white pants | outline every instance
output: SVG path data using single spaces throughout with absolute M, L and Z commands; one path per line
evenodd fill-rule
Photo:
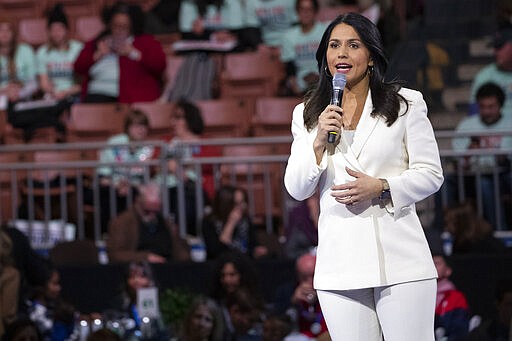
M 425 280 L 405 283 L 382 287 L 364 289 L 335 291 L 326 291 L 318 290 L 318 298 L 332 341 L 382 341 L 384 335 L 385 341 L 434 341 L 434 320 L 436 293 L 437 286 L 436 279 Z

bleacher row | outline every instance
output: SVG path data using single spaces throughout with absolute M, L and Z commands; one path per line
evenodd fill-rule
M 270 97 L 248 98 L 244 99 L 226 98 L 196 101 L 196 105 L 201 109 L 205 125 L 204 138 L 215 138 L 290 135 L 291 116 L 293 109 L 302 100 L 296 97 Z M 105 142 L 111 135 L 123 132 L 124 128 L 124 121 L 127 111 L 130 107 L 140 109 L 148 116 L 150 124 L 149 139 L 159 140 L 163 137 L 172 137 L 171 114 L 174 102 L 143 102 L 130 104 L 106 103 L 102 104 L 78 103 L 72 105 L 69 116 L 66 120 L 66 134 L 64 138 L 65 142 Z M 7 115 L 6 111 L 0 111 L 0 139 L 6 144 L 17 144 L 24 143 L 23 128 L 13 128 L 7 121 Z M 53 143 L 57 141 L 57 132 L 54 127 L 36 129 L 30 143 Z

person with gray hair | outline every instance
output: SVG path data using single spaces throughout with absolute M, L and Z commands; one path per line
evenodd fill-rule
M 181 240 L 176 226 L 162 215 L 162 197 L 160 184 L 148 183 L 139 186 L 138 193 L 132 206 L 113 219 L 109 225 L 107 247 L 110 261 L 117 262 L 146 261 L 152 263 L 163 263 L 171 260 L 176 261 L 185 261 L 190 259 L 190 254 L 186 242 Z

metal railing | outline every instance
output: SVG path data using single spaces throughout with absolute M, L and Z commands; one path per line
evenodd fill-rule
M 156 168 L 166 177 L 168 156 L 172 154 L 177 162 L 176 176 L 181 179 L 186 169 L 193 169 L 198 176 L 195 181 L 195 202 L 187 202 L 185 198 L 185 185 L 181 180 L 176 183 L 178 224 L 182 235 L 187 233 L 186 209 L 191 205 L 196 205 L 196 235 L 201 235 L 200 223 L 206 209 L 202 194 L 202 173 L 205 166 L 211 167 L 216 189 L 222 184 L 228 183 L 246 187 L 249 199 L 249 214 L 263 225 L 269 233 L 275 231 L 278 224 L 287 225 L 288 202 L 289 198 L 284 188 L 282 179 L 288 157 L 286 152 L 276 152 L 263 155 L 221 155 L 213 157 L 191 157 L 184 151 L 193 146 L 216 145 L 222 147 L 244 145 L 263 145 L 274 146 L 291 144 L 291 137 L 260 137 L 262 138 L 213 139 L 175 145 L 171 151 L 166 143 L 159 141 L 129 144 L 133 146 L 150 145 L 160 149 L 159 158 L 142 162 L 104 163 L 90 157 L 99 150 L 113 146 L 105 143 L 72 143 L 64 144 L 8 145 L 0 147 L 0 154 L 17 153 L 21 159 L 16 162 L 0 163 L 0 194 L 2 206 L 0 217 L 2 221 L 25 219 L 30 227 L 33 220 L 47 224 L 55 218 L 55 206 L 58 206 L 58 218 L 64 222 L 71 222 L 76 225 L 76 237 L 80 239 L 89 236 L 97 240 L 102 239 L 101 214 L 101 200 L 108 200 L 110 204 L 110 218 L 117 214 L 115 191 L 112 187 L 107 194 L 100 191 L 100 177 L 96 170 L 100 167 L 137 167 L 143 169 L 141 182 L 151 181 Z M 512 155 L 512 149 L 474 149 L 461 152 L 443 148 L 440 152 L 446 178 L 456 179 L 455 200 L 459 202 L 468 199 L 464 179 L 468 174 L 475 177 L 476 202 L 479 214 L 483 214 L 482 177 L 490 176 L 495 195 L 497 229 L 501 229 L 505 224 L 499 212 L 510 210 L 511 200 L 504 202 L 500 196 L 500 176 L 502 169 L 495 167 L 488 173 L 478 171 L 470 172 L 463 167 L 464 159 L 470 156 Z M 34 162 L 32 155 L 42 151 L 65 151 L 78 150 L 82 156 L 79 160 L 46 162 Z M 163 215 L 168 218 L 171 214 L 167 183 L 162 181 Z M 447 206 L 450 202 L 448 187 L 446 181 L 439 193 L 440 199 L 436 200 L 436 205 Z M 471 133 L 456 133 L 452 131 L 436 132 L 437 139 L 450 139 L 455 137 L 476 135 Z M 133 202 L 133 192 L 129 191 L 127 195 L 128 206 Z M 26 214 L 21 218 L 19 208 L 23 203 Z M 49 176 L 59 172 L 66 176 L 54 177 Z M 243 165 L 244 173 L 240 174 L 239 168 Z M 492 135 L 492 133 L 478 133 L 478 135 Z

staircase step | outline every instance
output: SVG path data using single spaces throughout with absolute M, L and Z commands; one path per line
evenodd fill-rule
M 463 82 L 467 82 L 471 83 L 476 75 L 483 67 L 487 65 L 487 63 L 472 63 L 468 64 L 462 64 L 457 67 L 457 76 L 459 80 Z
M 488 57 L 492 58 L 494 55 L 494 50 L 492 46 L 490 45 L 492 42 L 492 37 L 490 36 L 486 36 L 479 39 L 474 39 L 469 42 L 469 52 L 470 56 L 475 57 Z
M 442 100 L 444 105 L 447 110 L 452 111 L 456 111 L 458 105 L 467 105 L 469 101 L 470 93 L 470 88 L 471 88 L 470 84 L 465 84 L 458 87 L 450 87 L 443 90 L 442 96 Z
M 429 118 L 434 129 L 435 130 L 454 130 L 457 125 L 463 118 L 467 116 L 466 112 L 450 110 L 441 111 L 434 113 L 429 113 Z

